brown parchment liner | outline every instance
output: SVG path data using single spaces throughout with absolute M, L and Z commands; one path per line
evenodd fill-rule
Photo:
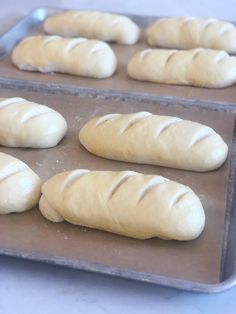
M 224 222 L 229 172 L 229 166 L 230 154 L 226 163 L 218 170 L 206 173 L 197 173 L 147 165 L 142 165 L 108 160 L 94 156 L 85 150 L 78 142 L 78 132 L 85 122 L 95 116 L 110 113 L 126 113 L 146 110 L 156 114 L 171 115 L 203 123 L 212 127 L 222 136 L 229 146 L 231 145 L 234 125 L 234 114 L 230 113 L 210 111 L 194 107 L 184 108 L 176 103 L 166 106 L 155 104 L 149 104 L 132 101 L 118 101 L 106 99 L 95 99 L 87 97 L 55 95 L 13 90 L 1 90 L 1 97 L 7 97 L 20 96 L 36 102 L 48 105 L 61 113 L 67 121 L 69 128 L 68 133 L 57 147 L 49 149 L 16 149 L 0 147 L 0 151 L 7 153 L 19 158 L 28 164 L 33 170 L 39 174 L 43 181 L 56 173 L 77 168 L 84 168 L 102 170 L 132 170 L 149 174 L 159 174 L 189 186 L 197 193 L 203 204 L 206 214 L 206 227 L 203 233 L 198 239 L 188 242 L 164 241 L 157 238 L 143 241 L 124 237 L 101 231 L 75 226 L 65 222 L 57 224 L 52 223 L 43 218 L 37 208 L 22 214 L 0 215 L 0 247 L 4 248 L 55 256 L 61 256 L 66 260 L 74 259 L 138 271 L 146 273 L 173 277 L 207 283 L 215 283 L 219 282 L 220 267 L 224 229 Z

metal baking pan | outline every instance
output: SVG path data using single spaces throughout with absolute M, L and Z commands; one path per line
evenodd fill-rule
M 25 17 L 0 38 L 0 81 L 1 85 L 6 87 L 14 85 L 18 88 L 22 88 L 22 86 L 29 85 L 33 86 L 38 85 L 50 85 L 52 89 L 63 89 L 72 90 L 78 92 L 85 89 L 89 92 L 92 88 L 94 92 L 106 93 L 110 92 L 114 93 L 129 92 L 129 94 L 138 94 L 142 97 L 148 94 L 150 98 L 158 95 L 176 97 L 183 97 L 193 100 L 197 100 L 201 99 L 216 103 L 226 109 L 232 109 L 234 105 L 236 97 L 236 85 L 222 89 L 210 89 L 187 86 L 178 86 L 136 81 L 128 77 L 126 70 L 126 65 L 133 54 L 137 51 L 144 49 L 148 47 L 143 36 L 141 41 L 135 45 L 130 46 L 114 44 L 111 44 L 112 48 L 116 54 L 118 59 L 118 68 L 115 74 L 111 78 L 105 79 L 97 79 L 77 77 L 65 74 L 56 73 L 52 74 L 44 74 L 37 72 L 24 72 L 19 70 L 11 63 L 10 54 L 16 43 L 22 38 L 32 34 L 44 34 L 42 26 L 42 22 L 47 16 L 62 10 L 54 8 L 38 8 Z M 148 16 L 128 15 L 143 29 L 157 18 Z
M 197 240 L 186 242 L 166 241 L 155 238 L 147 240 L 137 240 L 97 230 L 72 225 L 66 222 L 55 224 L 43 218 L 37 208 L 21 214 L 0 215 L 0 254 L 8 255 L 32 260 L 39 261 L 120 277 L 187 290 L 212 293 L 224 291 L 236 284 L 235 244 L 236 234 L 235 195 L 234 191 L 235 183 L 235 114 L 231 112 L 223 112 L 214 108 L 201 108 L 198 104 L 187 106 L 185 102 L 171 100 L 161 96 L 157 101 L 149 102 L 149 98 L 144 99 L 122 96 L 122 98 L 80 95 L 67 95 L 62 91 L 56 90 L 53 94 L 51 89 L 34 91 L 28 86 L 28 90 L 1 89 L 1 97 L 20 96 L 39 103 L 47 104 L 61 113 L 68 122 L 69 130 L 67 135 L 57 147 L 49 149 L 23 149 L 0 147 L 1 151 L 19 158 L 24 161 L 45 180 L 49 177 L 64 170 L 80 168 L 107 170 L 132 170 L 144 173 L 159 174 L 190 186 L 199 196 L 203 204 L 206 215 L 206 227 L 202 235 Z M 121 113 L 143 111 L 144 109 L 155 114 L 171 115 L 200 122 L 211 126 L 222 136 L 229 146 L 229 156 L 226 163 L 218 170 L 205 173 L 198 173 L 148 165 L 141 165 L 103 159 L 89 153 L 78 143 L 78 132 L 84 123 L 96 115 L 102 115 L 108 113 Z

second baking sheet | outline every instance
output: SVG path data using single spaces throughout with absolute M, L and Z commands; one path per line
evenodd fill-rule
M 229 174 L 229 163 L 231 156 L 231 149 L 226 164 L 218 170 L 207 173 L 197 173 L 147 165 L 140 165 L 103 159 L 89 153 L 78 143 L 78 132 L 85 122 L 95 116 L 110 113 L 124 113 L 142 111 L 146 110 L 156 114 L 177 116 L 206 124 L 212 127 L 223 137 L 227 144 L 231 147 L 235 118 L 234 114 L 203 110 L 196 107 L 187 109 L 176 103 L 163 105 L 157 104 L 153 105 L 132 101 L 121 102 L 110 99 L 95 99 L 87 97 L 42 94 L 38 93 L 12 90 L 1 90 L 1 97 L 7 97 L 20 96 L 36 102 L 48 105 L 61 113 L 68 122 L 69 130 L 67 135 L 57 147 L 50 149 L 15 149 L 0 147 L 0 151 L 11 154 L 23 160 L 45 180 L 58 172 L 78 168 L 84 168 L 102 170 L 132 170 L 149 174 L 159 174 L 190 186 L 201 199 L 206 213 L 206 228 L 202 235 L 196 240 L 188 242 L 164 241 L 157 238 L 143 241 L 128 238 L 97 230 L 74 226 L 68 223 L 53 224 L 42 217 L 37 209 L 25 213 L 0 216 L 0 249 L 6 249 L 15 250 L 19 255 L 24 252 L 30 252 L 48 256 L 61 256 L 68 262 L 73 259 L 120 269 L 126 269 L 149 274 L 149 276 L 159 275 L 212 284 L 220 282 L 220 273 L 225 223 L 226 204 Z
M 236 85 L 222 89 L 210 89 L 187 86 L 182 86 L 159 84 L 148 82 L 137 81 L 128 77 L 126 69 L 127 63 L 134 54 L 136 52 L 150 47 L 146 44 L 143 32 L 141 41 L 135 45 L 130 46 L 113 44 L 111 46 L 118 58 L 118 68 L 116 72 L 112 77 L 105 79 L 92 79 L 57 73 L 51 74 L 44 74 L 37 72 L 28 72 L 18 70 L 12 63 L 9 55 L 0 61 L 0 78 L 11 84 L 13 83 L 17 85 L 17 80 L 24 80 L 24 83 L 29 85 L 33 82 L 39 82 L 46 85 L 55 84 L 62 84 L 66 86 L 82 87 L 87 89 L 90 88 L 97 89 L 112 90 L 120 92 L 124 91 L 132 93 L 147 93 L 155 95 L 163 95 L 183 97 L 193 99 L 206 99 L 208 100 L 235 103 L 236 95 Z M 135 16 L 135 22 L 140 25 L 144 31 L 145 27 L 157 18 L 145 16 Z M 17 34 L 22 34 L 24 36 L 35 34 L 45 34 L 41 25 L 35 30 L 25 32 L 25 27 L 21 26 L 16 30 Z M 46 9 L 38 9 L 39 13 L 39 21 L 42 16 L 42 10 L 44 10 L 44 14 L 53 14 L 59 11 L 57 9 Z M 32 19 L 33 22 L 37 16 L 37 9 L 28 15 L 28 20 Z

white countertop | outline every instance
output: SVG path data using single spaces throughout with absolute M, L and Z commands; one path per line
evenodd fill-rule
M 78 271 L 60 267 L 6 257 L 0 257 L 0 314 L 28 314 L 66 313 L 70 314 L 103 313 L 123 313 L 136 314 L 143 313 L 147 314 L 162 313 L 188 314 L 209 313 L 223 313 L 232 314 L 236 313 L 236 287 L 222 294 L 208 295 L 192 293 L 146 284 Z M 1 4 L 0 15 L 12 12 L 17 16 L 33 8 L 41 6 L 50 6 L 75 7 L 83 9 L 99 9 L 140 14 L 159 15 L 183 15 L 208 16 L 236 21 L 236 0 L 215 1 L 211 0 L 200 0 L 196 1 L 184 0 L 177 1 L 171 0 L 160 1 L 154 0 L 131 0 L 127 1 L 109 0 L 85 0 L 81 1 L 71 0 L 53 0 L 39 1 L 23 0 L 19 1 L 13 0 L 8 0 Z
M 236 288 L 221 294 L 208 295 L 204 294 L 190 293 L 178 290 L 120 279 L 73 270 L 61 267 L 43 264 L 5 257 L 0 257 L 0 314 L 59 314 L 63 313 L 74 314 L 121 314 L 125 313 L 134 314 L 155 314 L 159 313 L 167 314 L 171 313 L 180 314 L 210 314 L 208 313 L 220 314 L 224 313 L 231 314 L 235 314 L 236 310 Z

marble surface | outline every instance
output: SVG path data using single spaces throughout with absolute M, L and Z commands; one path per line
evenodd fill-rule
M 0 257 L 0 313 L 3 314 L 50 314 L 55 313 L 59 314 L 63 313 L 74 314 L 120 314 L 125 313 L 134 314 L 153 314 L 160 313 L 167 314 L 171 313 L 180 314 L 210 314 L 208 313 L 220 314 L 224 313 L 231 314 L 235 314 L 236 304 L 236 288 L 221 294 L 210 295 L 191 293 L 173 289 L 141 283 L 73 270 L 61 267 L 20 260 L 6 257 Z
M 191 293 L 178 290 L 151 285 L 78 271 L 60 267 L 6 257 L 0 257 L 0 314 L 15 314 L 68 313 L 72 314 L 103 313 L 128 313 L 133 314 L 176 313 L 187 314 L 212 313 L 216 314 L 221 313 L 234 314 L 236 310 L 236 287 L 222 294 L 210 295 Z M 155 15 L 184 15 L 209 16 L 236 21 L 236 0 L 219 1 L 207 0 L 190 1 L 186 0 L 175 1 L 171 0 L 160 1 L 154 0 L 131 0 L 127 1 L 109 0 L 85 0 L 81 1 L 71 0 L 36 1 L 26 0 L 17 1 L 9 0 L 1 3 L 0 17 L 5 16 L 10 13 L 17 18 L 32 8 L 46 5 L 68 7 L 77 7 L 83 9 L 96 9 Z M 10 24 L 5 20 L 4 28 L 8 28 Z

